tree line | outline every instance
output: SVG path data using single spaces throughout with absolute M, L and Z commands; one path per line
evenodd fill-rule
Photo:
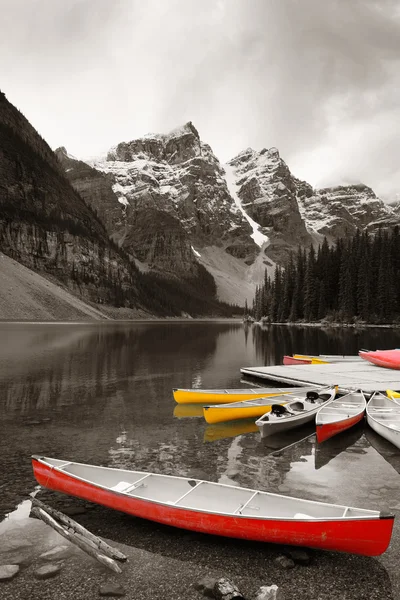
M 375 234 L 357 231 L 353 237 L 339 238 L 331 247 L 325 237 L 317 249 L 312 245 L 307 249 L 299 248 L 296 253 L 291 254 L 285 267 L 276 266 L 274 277 L 269 277 L 266 270 L 263 284 L 257 287 L 251 312 L 255 320 L 269 322 L 315 322 L 320 321 L 350 323 L 360 322 L 384 324 L 400 321 L 400 231 L 398 225 L 391 230 L 380 230 Z

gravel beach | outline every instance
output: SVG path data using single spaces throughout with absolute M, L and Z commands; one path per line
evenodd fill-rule
M 286 600 L 299 598 L 325 600 L 336 598 L 351 600 L 373 599 L 378 600 L 400 598 L 397 571 L 400 542 L 398 535 L 394 535 L 389 549 L 382 557 L 372 558 L 337 553 L 306 550 L 310 564 L 297 564 L 278 557 L 289 556 L 295 548 L 253 543 L 198 534 L 152 523 L 50 492 L 45 491 L 37 496 L 53 507 L 77 514 L 73 518 L 127 555 L 128 561 L 121 564 L 122 574 L 113 573 L 67 541 L 40 521 L 30 518 L 6 521 L 7 527 L 2 534 L 2 547 L 0 553 L 0 564 L 20 564 L 20 572 L 9 582 L 0 582 L 0 597 L 4 600 L 86 600 L 99 597 L 100 587 L 107 583 L 122 586 L 128 600 L 152 600 L 158 598 L 168 598 L 194 600 L 203 596 L 196 588 L 197 583 L 205 577 L 217 578 L 226 577 L 235 583 L 246 598 L 253 598 L 261 586 L 277 584 Z M 38 568 L 48 562 L 39 557 L 45 552 L 60 545 L 69 547 L 53 563 L 61 566 L 61 571 L 52 578 L 41 580 L 34 576 Z M 27 501 L 25 510 L 30 509 Z

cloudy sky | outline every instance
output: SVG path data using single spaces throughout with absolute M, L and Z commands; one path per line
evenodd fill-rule
M 53 148 L 63 145 L 80 159 L 99 154 L 120 141 L 133 139 L 150 132 L 166 132 L 190 119 L 223 163 L 245 148 L 277 147 L 294 174 L 317 186 L 364 181 L 385 198 L 400 194 L 400 132 L 400 8 L 397 0 L 35 0 L 0 0 L 0 85 L 9 100 L 19 108 Z

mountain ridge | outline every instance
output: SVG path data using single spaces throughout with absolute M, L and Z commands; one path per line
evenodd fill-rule
M 219 297 L 226 301 L 232 300 L 230 293 L 236 289 L 235 300 L 243 303 L 253 297 L 256 285 L 262 281 L 265 268 L 271 275 L 277 264 L 283 265 L 292 250 L 321 242 L 325 235 L 330 243 L 341 236 L 353 234 L 357 228 L 375 230 L 381 226 L 391 226 L 400 223 L 400 216 L 363 184 L 318 189 L 294 176 L 275 147 L 258 150 L 246 148 L 225 164 L 220 163 L 209 145 L 204 142 L 195 126 L 190 121 L 166 134 L 150 134 L 113 146 L 106 155 L 88 160 L 88 164 L 109 187 L 112 207 L 119 219 L 120 229 L 109 222 L 110 235 L 129 252 L 140 254 L 145 267 L 156 271 L 166 269 L 162 253 L 151 252 L 151 260 L 142 254 L 133 241 L 141 239 L 142 233 L 136 236 L 135 214 L 151 209 L 168 214 L 179 222 L 182 228 L 178 237 L 178 223 L 170 235 L 169 244 L 176 247 L 176 260 L 169 263 L 176 272 L 178 263 L 184 264 L 183 255 L 189 256 L 187 248 L 196 249 L 195 259 L 204 265 L 215 278 Z M 85 184 L 73 173 L 76 166 L 70 162 L 66 167 L 71 183 L 78 188 Z M 102 211 L 102 202 L 94 195 L 91 205 Z M 154 231 L 163 227 L 161 218 Z M 232 259 L 224 258 L 227 253 Z
M 60 160 L 60 154 L 80 165 L 90 193 L 95 182 L 95 197 L 100 197 L 98 191 L 102 189 L 111 206 L 117 196 L 110 194 L 107 178 L 67 153 L 64 147 L 57 156 L 20 111 L 13 106 L 2 91 L 0 97 L 0 250 L 10 258 L 57 284 L 85 302 L 112 308 L 120 307 L 162 316 L 179 316 L 183 313 L 195 316 L 207 314 L 218 316 L 229 314 L 231 308 L 217 302 L 213 279 L 196 260 L 192 252 L 188 252 L 191 267 L 183 283 L 175 273 L 173 281 L 161 271 L 156 277 L 140 271 L 132 255 L 111 238 L 98 211 L 85 201 L 70 180 L 68 169 Z M 165 233 L 165 228 L 160 233 L 160 240 Z M 177 222 L 178 230 L 182 226 Z

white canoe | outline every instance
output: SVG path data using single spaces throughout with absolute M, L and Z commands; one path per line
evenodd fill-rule
M 311 547 L 329 550 L 335 550 L 373 556 L 381 554 L 388 548 L 393 528 L 394 515 L 371 510 L 307 500 L 256 490 L 188 478 L 94 466 L 40 456 L 32 456 L 34 475 L 39 484 L 47 488 L 81 498 L 132 515 L 184 529 L 234 538 Z
M 384 438 L 400 449 L 400 405 L 395 401 L 389 398 L 382 393 L 376 392 L 371 398 L 367 405 L 366 413 L 367 415 L 367 421 L 370 427 Z
M 358 391 L 349 393 L 324 405 L 317 413 L 316 418 L 316 428 L 317 440 L 320 443 L 346 430 L 355 425 L 363 419 L 366 407 L 366 400 L 362 391 Z
M 336 394 L 336 387 L 331 387 L 317 391 L 310 391 L 304 394 L 299 395 L 295 398 L 283 406 L 273 404 L 270 413 L 266 413 L 255 422 L 260 431 L 262 438 L 298 427 L 313 420 L 323 404 L 334 399 Z

